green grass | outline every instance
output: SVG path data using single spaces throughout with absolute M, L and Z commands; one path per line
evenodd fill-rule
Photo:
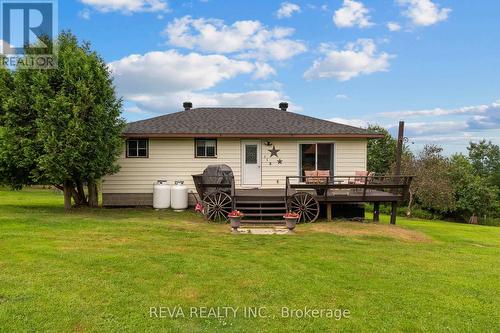
M 112 331 L 116 332 L 165 331 L 209 332 L 214 331 L 243 332 L 273 331 L 304 332 L 337 331 L 367 332 L 376 331 L 403 331 L 500 332 L 500 228 L 430 221 L 415 221 L 399 218 L 397 227 L 387 225 L 387 217 L 383 215 L 381 224 L 341 222 L 299 226 L 296 235 L 231 235 L 228 226 L 207 224 L 195 213 L 156 212 L 146 209 L 78 209 L 66 214 L 62 208 L 62 197 L 54 192 L 43 190 L 28 190 L 20 192 L 0 191 L 0 332 L 33 331 Z M 150 318 L 149 309 L 155 306 L 182 306 L 188 317 L 189 307 L 266 306 L 266 318 L 246 319 L 240 311 L 236 318 Z M 348 309 L 352 315 L 347 319 L 316 318 L 302 319 L 280 317 L 281 307 L 306 308 Z

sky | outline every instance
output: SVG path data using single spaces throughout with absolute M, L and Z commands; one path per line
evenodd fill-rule
M 183 1 L 161 0 L 59 0 L 59 30 L 72 30 L 80 40 L 90 41 L 92 46 L 108 63 L 113 73 L 118 94 L 124 98 L 124 116 L 128 122 L 182 110 L 182 101 L 192 101 L 195 107 L 210 106 L 237 106 L 276 107 L 282 100 L 290 103 L 290 111 L 324 119 L 360 126 L 378 124 L 395 132 L 399 120 L 406 121 L 406 134 L 412 149 L 417 150 L 427 143 L 441 144 L 447 154 L 466 151 L 469 140 L 475 141 L 485 138 L 500 145 L 500 0 L 331 0 L 277 1 L 261 0 L 245 1 L 199 0 Z

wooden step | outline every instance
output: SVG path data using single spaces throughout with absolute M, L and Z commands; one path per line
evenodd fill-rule
M 253 201 L 261 202 L 280 201 L 285 201 L 285 197 L 271 197 L 261 196 L 263 197 L 255 196 L 249 196 L 245 197 L 237 197 L 234 199 L 238 202 L 241 202 L 246 201 L 244 202 Z
M 282 217 L 285 213 L 283 212 L 281 213 L 245 213 L 244 212 L 245 216 L 252 217 Z
M 258 225 L 265 224 L 273 225 L 280 224 L 280 225 L 283 224 L 283 225 L 287 222 L 284 220 L 263 220 L 251 219 L 245 220 L 247 219 L 242 219 L 241 222 L 243 224 L 260 224 Z
M 264 201 L 256 199 L 257 200 L 239 200 L 239 199 L 235 201 L 235 202 L 237 206 L 245 204 L 251 204 L 260 205 L 258 204 L 268 205 L 272 204 L 283 205 L 285 204 L 285 200 L 268 200 Z
M 257 206 L 249 207 L 237 205 L 236 207 L 237 209 L 242 211 L 245 210 L 251 211 L 258 210 L 273 210 L 282 211 L 286 211 L 286 207 L 285 206 L 275 207 L 266 207 L 268 206 L 260 207 L 255 207 Z

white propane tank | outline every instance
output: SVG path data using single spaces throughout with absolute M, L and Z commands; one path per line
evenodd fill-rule
M 158 181 L 154 183 L 153 200 L 153 208 L 156 209 L 165 209 L 170 208 L 171 198 L 171 186 L 167 184 L 167 180 L 158 180 Z
M 188 190 L 187 186 L 185 186 L 183 181 L 175 181 L 175 185 L 171 188 L 171 208 L 177 211 L 182 211 L 188 208 Z

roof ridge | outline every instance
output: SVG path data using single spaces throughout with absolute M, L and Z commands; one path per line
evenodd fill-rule
M 299 113 L 275 108 L 249 107 L 200 107 L 157 116 L 128 123 L 124 133 L 131 135 L 136 134 L 155 134 L 190 135 L 194 134 L 233 135 L 283 135 L 296 136 L 305 135 L 332 136 L 349 135 L 353 137 L 373 137 L 377 135 L 366 129 L 322 119 Z

